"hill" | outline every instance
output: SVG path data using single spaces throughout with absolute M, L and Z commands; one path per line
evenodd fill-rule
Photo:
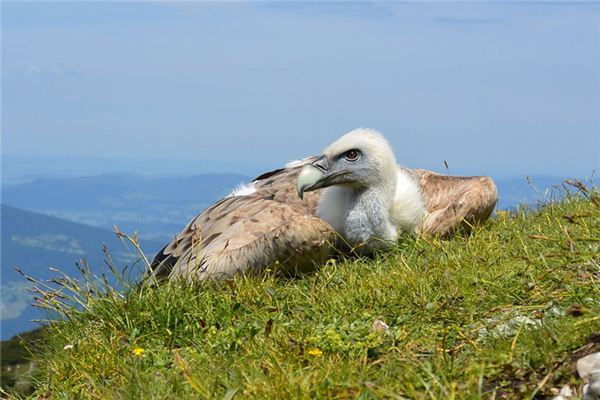
M 266 273 L 259 276 L 238 276 L 227 282 L 167 283 L 157 287 L 131 288 L 122 294 L 108 288 L 89 293 L 89 283 L 79 286 L 81 306 L 63 309 L 69 321 L 53 323 L 44 333 L 44 344 L 34 349 L 39 367 L 37 395 L 71 398 L 356 398 L 527 398 L 552 396 L 555 389 L 567 383 L 580 383 L 572 373 L 573 361 L 600 347 L 600 194 L 580 186 L 560 201 L 547 203 L 535 211 L 518 210 L 500 213 L 472 234 L 447 239 L 406 237 L 391 251 L 377 253 L 373 258 L 339 256 L 303 279 L 285 280 Z
M 2 295 L 1 303 L 2 317 L 2 339 L 6 339 L 19 332 L 39 326 L 28 321 L 33 318 L 40 318 L 40 314 L 28 305 L 32 302 L 32 295 L 24 290 L 28 285 L 24 278 L 15 271 L 14 267 L 18 267 L 27 274 L 39 279 L 49 279 L 57 275 L 47 267 L 56 267 L 70 275 L 77 274 L 76 262 L 85 257 L 93 272 L 98 274 L 105 262 L 101 244 L 105 243 L 117 263 L 123 266 L 136 261 L 136 256 L 126 248 L 112 231 L 67 221 L 61 219 L 2 205 L 1 210 L 1 273 Z M 143 249 L 150 255 L 162 248 L 162 242 L 142 241 Z
M 235 174 L 208 174 L 193 176 L 156 176 L 116 173 L 81 177 L 64 177 L 40 178 L 30 182 L 3 186 L 3 203 L 15 207 L 58 217 L 63 219 L 112 230 L 112 225 L 116 224 L 125 231 L 138 230 L 142 238 L 153 240 L 167 241 L 176 233 L 196 214 L 226 194 L 239 183 L 249 181 L 247 177 Z
M 236 174 L 236 171 L 241 171 L 252 176 L 257 176 L 266 171 L 280 167 L 277 163 L 267 163 L 262 160 L 246 161 L 224 161 L 200 159 L 196 157 L 188 159 L 174 158 L 166 154 L 164 159 L 151 157 L 147 154 L 140 154 L 138 158 L 134 156 L 126 157 L 56 156 L 19 156 L 2 154 L 2 184 L 7 186 L 30 182 L 40 178 L 54 177 L 63 178 L 72 178 L 84 176 L 95 176 L 105 174 L 119 175 L 124 171 L 142 176 L 168 175 L 173 176 L 191 176 L 216 173 L 225 174 Z

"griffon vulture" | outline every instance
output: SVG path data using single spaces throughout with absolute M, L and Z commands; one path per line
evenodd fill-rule
M 467 229 L 489 217 L 496 203 L 497 197 L 495 184 L 490 177 L 457 177 L 441 175 L 430 171 L 405 168 L 397 165 L 392 149 L 382 135 L 375 130 L 359 129 L 348 133 L 326 148 L 320 157 L 311 157 L 289 164 L 284 168 L 264 174 L 209 207 L 191 221 L 153 260 L 151 270 L 155 278 L 183 278 L 191 281 L 207 278 L 225 278 L 242 271 L 258 271 L 271 267 L 288 274 L 315 269 L 329 258 L 335 248 L 359 248 L 364 251 L 388 247 L 396 240 L 400 232 L 448 236 L 460 228 Z

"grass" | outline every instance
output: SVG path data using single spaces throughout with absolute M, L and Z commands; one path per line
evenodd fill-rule
M 378 253 L 374 258 L 333 258 L 315 274 L 289 281 L 271 275 L 241 276 L 226 282 L 203 282 L 198 284 L 168 283 L 154 288 L 133 286 L 120 293 L 108 287 L 101 291 L 89 276 L 78 283 L 67 277 L 62 283 L 79 293 L 79 307 L 61 305 L 73 303 L 73 299 L 52 298 L 47 290 L 41 304 L 61 310 L 67 320 L 54 323 L 45 331 L 45 343 L 36 353 L 40 371 L 34 396 L 65 398 L 213 398 L 231 399 L 280 398 L 314 399 L 379 398 L 451 399 L 488 398 L 543 398 L 565 383 L 576 382 L 571 365 L 576 358 L 599 347 L 589 338 L 600 331 L 600 197 L 597 190 L 578 184 L 559 201 L 546 203 L 536 211 L 501 212 L 473 233 L 442 241 L 436 238 L 405 238 L 391 251 Z
M 39 328 L 30 332 L 23 333 L 12 339 L 0 342 L 0 381 L 2 389 L 10 390 L 12 389 L 22 393 L 29 393 L 32 388 L 32 380 L 37 370 L 35 362 L 30 360 L 31 354 L 28 348 L 39 346 L 42 335 L 42 329 Z

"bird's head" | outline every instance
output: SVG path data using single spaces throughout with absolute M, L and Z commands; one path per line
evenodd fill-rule
M 371 187 L 380 187 L 384 190 L 393 190 L 395 186 L 395 180 L 397 167 L 393 151 L 383 135 L 372 129 L 357 129 L 346 134 L 327 147 L 319 158 L 312 163 L 305 166 L 298 175 L 297 186 L 298 195 L 302 198 L 305 192 L 336 185 L 344 186 L 359 191 Z

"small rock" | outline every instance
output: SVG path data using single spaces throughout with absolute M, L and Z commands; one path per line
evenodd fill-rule
M 372 325 L 371 330 L 376 332 L 380 332 L 387 331 L 389 328 L 389 326 L 384 322 L 380 320 L 375 320 Z
M 593 389 L 590 388 L 590 384 L 586 384 L 583 386 L 582 393 L 582 400 L 600 400 L 600 395 L 596 394 L 593 393 Z
M 556 397 L 553 398 L 553 400 L 568 400 L 572 398 L 574 394 L 573 391 L 569 385 L 564 385 L 561 389 L 559 393 Z
M 559 395 L 561 395 L 567 397 L 571 397 L 574 395 L 573 391 L 569 385 L 566 385 L 560 390 Z
M 582 358 L 577 361 L 577 370 L 580 378 L 584 380 L 588 380 L 592 374 L 600 374 L 600 352 L 596 352 L 588 355 Z
M 579 375 L 584 381 L 588 381 L 583 387 L 583 400 L 600 400 L 600 352 L 596 352 L 588 355 L 582 358 L 577 361 L 577 370 Z
M 588 384 L 585 385 L 583 389 L 583 400 L 600 400 L 600 372 L 594 373 L 590 376 Z

